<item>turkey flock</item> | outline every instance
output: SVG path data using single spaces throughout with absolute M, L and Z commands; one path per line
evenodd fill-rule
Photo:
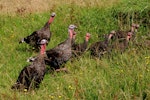
M 118 30 L 113 30 L 109 33 L 104 35 L 104 40 L 102 41 L 97 41 L 93 43 L 88 47 L 88 43 L 91 36 L 91 34 L 87 32 L 84 39 L 83 43 L 76 43 L 76 38 L 77 32 L 74 30 L 78 27 L 72 24 L 68 26 L 68 38 L 60 43 L 58 45 L 51 49 L 46 49 L 46 46 L 49 44 L 52 37 L 52 33 L 50 31 L 50 26 L 54 20 L 56 15 L 55 13 L 52 13 L 49 19 L 41 29 L 34 31 L 31 35 L 27 36 L 19 41 L 19 43 L 23 43 L 24 42 L 28 44 L 32 47 L 37 51 L 40 53 L 35 57 L 31 57 L 27 60 L 31 63 L 29 65 L 24 67 L 21 71 L 15 84 L 13 84 L 11 88 L 14 89 L 26 89 L 28 90 L 38 88 L 44 77 L 47 71 L 46 65 L 47 66 L 48 65 L 49 70 L 55 71 L 58 72 L 63 71 L 68 72 L 67 68 L 65 68 L 65 65 L 69 60 L 77 58 L 84 54 L 86 51 L 90 52 L 91 57 L 101 58 L 102 56 L 106 54 L 110 54 L 113 50 L 117 50 L 122 53 L 124 52 L 127 47 L 128 49 L 128 44 L 130 41 L 134 41 L 135 37 L 136 37 L 136 33 L 139 27 L 139 25 L 134 23 L 131 25 L 131 29 L 126 31 Z

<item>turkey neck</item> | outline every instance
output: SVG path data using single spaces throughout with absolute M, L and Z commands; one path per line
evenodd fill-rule
M 41 47 L 40 52 L 40 53 L 37 57 L 33 62 L 32 64 L 41 65 L 39 64 L 44 63 L 45 52 L 46 48 L 46 44 L 43 44 L 39 47 Z
M 75 43 L 76 34 L 73 34 L 72 39 L 72 40 L 71 44 L 74 45 Z
M 43 55 L 45 54 L 46 46 L 46 44 L 45 44 L 41 45 L 41 47 L 40 54 Z
M 84 47 L 86 48 L 88 44 L 89 38 L 89 36 L 86 36 L 84 42 Z
M 133 33 L 135 29 L 134 26 L 131 26 L 131 32 Z
M 53 17 L 51 16 L 48 22 L 48 24 L 51 24 L 53 22 L 54 18 L 54 15 Z
M 104 41 L 104 44 L 108 45 L 109 41 L 111 38 L 110 36 L 108 39 L 107 37 Z
M 50 28 L 50 24 L 47 22 L 44 26 L 43 28 L 45 29 L 49 29 Z
M 86 42 L 90 41 L 89 40 L 89 36 L 86 36 L 85 39 Z
M 128 45 L 129 40 L 131 36 L 127 36 L 124 42 L 124 46 L 127 47 Z
M 104 42 L 107 46 L 110 40 L 114 34 L 110 33 L 112 34 L 109 34 L 108 38 L 105 39 Z
M 71 44 L 73 37 L 73 30 L 69 29 L 69 35 L 68 42 L 69 40 Z
M 44 28 L 47 29 L 49 28 L 51 23 L 52 23 L 54 19 L 55 18 L 51 16 L 47 23 L 44 25 Z
M 88 44 L 88 40 L 84 40 L 83 45 L 83 49 L 86 49 Z
M 109 34 L 108 39 L 105 40 L 110 40 L 113 35 L 114 34 Z

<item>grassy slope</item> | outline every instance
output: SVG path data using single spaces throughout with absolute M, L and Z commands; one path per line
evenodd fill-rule
M 28 35 L 35 30 L 40 28 L 47 20 L 49 16 L 49 10 L 45 13 L 36 13 L 28 14 L 16 13 L 20 16 L 16 16 L 1 15 L 0 24 L 0 57 L 0 98 L 5 100 L 10 99 L 24 99 L 22 100 L 31 99 L 55 99 L 53 100 L 62 99 L 79 99 L 90 100 L 94 99 L 99 100 L 122 99 L 128 100 L 131 99 L 141 99 L 143 95 L 147 94 L 147 99 L 150 98 L 150 79 L 149 81 L 150 73 L 150 50 L 140 48 L 135 46 L 131 46 L 126 52 L 122 54 L 112 53 L 112 56 L 109 60 L 106 56 L 100 60 L 98 59 L 91 59 L 88 52 L 80 58 L 71 63 L 72 62 L 68 62 L 66 66 L 71 72 L 70 74 L 59 73 L 54 76 L 50 74 L 47 74 L 44 79 L 39 90 L 28 92 L 23 92 L 13 91 L 10 89 L 11 85 L 15 82 L 21 69 L 27 64 L 26 59 L 31 56 L 36 55 L 36 53 L 28 50 L 29 46 L 25 44 L 19 45 L 18 43 L 19 39 L 23 37 Z M 126 0 L 121 0 L 123 1 L 117 4 L 107 3 L 112 6 L 107 7 L 104 4 L 104 7 L 99 7 L 98 3 L 92 4 L 88 2 L 83 3 L 89 7 L 85 6 L 84 7 L 75 5 L 73 3 L 66 5 L 57 6 L 55 9 L 51 9 L 50 11 L 55 11 L 57 15 L 55 20 L 51 27 L 51 30 L 53 33 L 52 41 L 47 48 L 51 48 L 55 46 L 62 41 L 67 37 L 67 28 L 70 23 L 75 23 L 78 27 L 77 32 L 79 33 L 77 36 L 77 42 L 82 42 L 86 32 L 90 32 L 92 35 L 90 42 L 90 44 L 98 40 L 97 34 L 101 34 L 106 33 L 114 29 L 125 29 L 129 28 L 132 22 L 137 22 L 141 26 L 137 35 L 137 41 L 141 41 L 141 36 L 148 34 L 149 30 L 149 22 L 145 23 L 143 22 L 143 18 L 148 20 L 148 11 L 150 11 L 150 4 L 146 0 L 142 2 L 139 0 L 131 2 L 126 2 Z M 119 20 L 118 16 L 116 15 L 121 12 L 123 17 L 127 14 L 129 15 L 123 19 L 126 21 Z M 136 10 L 139 14 L 140 18 L 139 19 L 133 14 Z M 131 15 L 132 17 L 128 16 Z

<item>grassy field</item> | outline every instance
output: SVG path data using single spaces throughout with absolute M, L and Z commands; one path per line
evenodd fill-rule
M 77 42 L 83 42 L 84 36 L 87 32 L 91 32 L 91 38 L 89 42 L 90 46 L 92 43 L 103 39 L 98 37 L 113 30 L 117 30 L 120 29 L 124 30 L 129 29 L 132 23 L 136 23 L 140 24 L 135 43 L 143 43 L 150 33 L 150 2 L 147 0 L 131 0 L 133 1 L 125 0 L 55 0 L 14 0 L 11 2 L 8 0 L 0 0 L 0 68 L 0 99 L 3 100 L 72 100 L 144 100 L 142 99 L 150 100 L 150 49 L 145 47 L 135 45 L 131 42 L 129 48 L 122 54 L 113 52 L 109 60 L 107 56 L 105 56 L 101 59 L 95 58 L 96 59 L 91 58 L 89 52 L 85 52 L 85 54 L 78 59 L 76 59 L 72 62 L 68 62 L 66 65 L 70 72 L 69 74 L 63 73 L 56 73 L 54 75 L 47 73 L 39 89 L 31 91 L 25 92 L 14 91 L 9 88 L 15 83 L 15 82 L 21 69 L 25 66 L 29 64 L 26 60 L 28 57 L 37 55 L 37 53 L 30 50 L 30 48 L 27 44 L 23 44 L 19 45 L 19 40 L 24 37 L 32 33 L 33 31 L 41 28 L 49 18 L 51 12 L 56 12 L 56 17 L 54 21 L 51 26 L 51 30 L 53 34 L 51 41 L 48 46 L 47 49 L 53 48 L 59 43 L 67 38 L 67 29 L 68 25 L 73 24 L 77 25 Z

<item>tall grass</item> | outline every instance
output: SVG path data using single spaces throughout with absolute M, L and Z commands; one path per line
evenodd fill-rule
M 46 10 L 33 10 L 37 8 L 36 7 L 29 11 L 21 13 L 22 12 L 16 12 L 16 8 L 12 8 L 14 14 L 9 13 L 7 14 L 0 14 L 0 71 L 0 100 L 28 100 L 32 99 L 36 100 L 41 99 L 45 100 L 49 99 L 58 100 L 76 99 L 81 100 L 121 100 L 130 100 L 134 99 L 137 100 L 141 100 L 146 97 L 147 100 L 150 99 L 150 79 L 149 81 L 150 73 L 150 49 L 142 48 L 131 43 L 129 47 L 124 53 L 120 53 L 112 52 L 109 58 L 106 54 L 102 59 L 95 58 L 91 58 L 89 52 L 85 52 L 85 54 L 79 58 L 72 61 L 74 62 L 69 61 L 66 66 L 70 72 L 69 74 L 63 73 L 55 73 L 53 74 L 47 73 L 39 89 L 34 90 L 26 92 L 14 91 L 10 89 L 11 85 L 14 84 L 17 78 L 20 71 L 24 66 L 30 64 L 26 62 L 27 58 L 31 56 L 37 55 L 37 53 L 29 49 L 31 49 L 27 44 L 23 44 L 19 45 L 18 42 L 21 38 L 26 36 L 30 34 L 34 31 L 42 27 L 48 19 L 50 15 L 50 12 L 54 11 L 57 14 L 55 19 L 51 26 L 51 30 L 53 34 L 51 41 L 47 48 L 48 49 L 54 47 L 59 43 L 67 38 L 67 28 L 69 24 L 74 24 L 78 26 L 77 33 L 77 42 L 83 42 L 84 37 L 86 32 L 91 32 L 91 37 L 89 45 L 103 38 L 98 38 L 98 35 L 102 36 L 105 33 L 107 33 L 113 30 L 123 29 L 121 30 L 129 29 L 131 23 L 135 22 L 140 24 L 140 28 L 137 34 L 137 42 L 144 40 L 140 38 L 149 34 L 150 30 L 150 3 L 146 0 L 138 0 L 134 1 L 122 0 L 119 1 L 115 0 L 107 0 L 109 1 L 101 0 L 95 0 L 95 2 L 89 1 L 80 0 L 64 2 L 61 0 L 53 4 L 53 8 Z M 4 4 L 3 6 L 9 2 L 2 1 Z M 46 0 L 41 3 L 45 4 Z M 12 2 L 17 2 L 16 0 Z M 3 7 L 2 11 L 5 9 Z

